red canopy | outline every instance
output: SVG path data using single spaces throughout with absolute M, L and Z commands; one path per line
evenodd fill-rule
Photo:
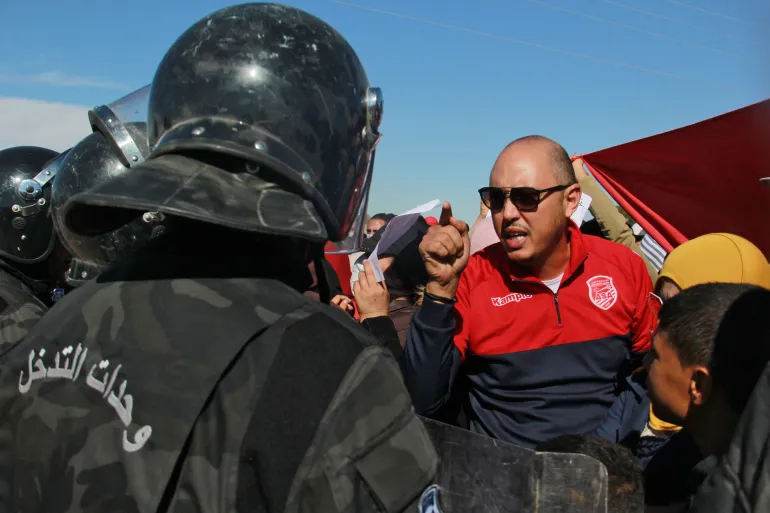
M 706 233 L 727 232 L 742 236 L 753 242 L 770 258 L 770 188 L 761 184 L 759 179 L 770 176 L 770 99 L 689 126 L 582 156 L 593 176 L 636 221 L 668 251 L 689 239 Z

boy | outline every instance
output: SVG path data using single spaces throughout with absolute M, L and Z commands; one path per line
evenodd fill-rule
M 659 323 L 646 364 L 649 368 L 648 387 L 653 411 L 661 420 L 683 426 L 682 430 L 655 456 L 645 470 L 645 491 L 647 506 L 664 507 L 661 511 L 684 511 L 717 456 L 726 450 L 741 414 L 764 368 L 770 359 L 770 328 L 766 316 L 770 309 L 770 291 L 758 287 L 734 284 L 707 284 L 688 288 L 665 303 L 660 312 Z

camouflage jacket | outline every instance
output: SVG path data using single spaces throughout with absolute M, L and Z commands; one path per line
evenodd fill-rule
M 113 281 L 101 277 L 68 294 L 20 343 L 2 356 L 0 382 L 0 477 L 0 510 L 32 512 L 202 512 L 263 511 L 312 512 L 379 512 L 416 511 L 420 494 L 434 480 L 438 458 L 424 427 L 415 415 L 394 358 L 341 312 L 311 300 L 275 280 L 252 278 L 219 278 Z
M 23 339 L 31 328 L 41 319 L 48 308 L 20 281 L 0 268 L 0 354 Z

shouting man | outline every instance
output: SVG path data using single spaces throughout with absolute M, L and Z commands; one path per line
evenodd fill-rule
M 494 164 L 488 186 L 479 190 L 482 201 L 490 208 L 499 243 L 471 256 L 467 224 L 452 217 L 451 206 L 446 202 L 439 225 L 431 228 L 420 246 L 429 276 L 424 303 L 413 319 L 403 363 L 406 382 L 419 414 L 436 415 L 453 395 L 462 403 L 473 431 L 527 447 L 559 435 L 591 432 L 601 423 L 615 397 L 616 385 L 650 347 L 650 331 L 654 317 L 647 303 L 652 284 L 642 259 L 626 247 L 598 238 L 584 235 L 570 219 L 582 195 L 567 153 L 558 143 L 541 136 L 528 136 L 507 145 Z

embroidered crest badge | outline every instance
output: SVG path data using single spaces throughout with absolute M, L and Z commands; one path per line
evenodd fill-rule
M 588 279 L 586 283 L 589 290 L 589 297 L 594 305 L 603 310 L 609 310 L 616 302 L 618 294 L 611 277 L 599 275 Z

